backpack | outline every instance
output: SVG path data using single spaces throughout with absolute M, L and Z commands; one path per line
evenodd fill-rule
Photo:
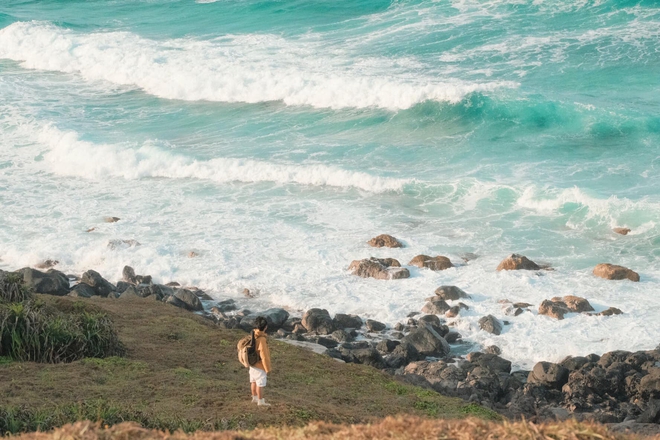
M 260 359 L 259 354 L 256 349 L 256 342 L 253 330 L 250 335 L 246 336 L 239 341 L 237 345 L 238 353 L 238 358 L 240 363 L 247 368 L 257 363 Z

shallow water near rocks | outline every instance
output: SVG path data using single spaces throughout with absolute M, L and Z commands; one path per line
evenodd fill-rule
M 394 324 L 420 308 L 439 285 L 457 285 L 470 294 L 469 309 L 454 319 L 455 328 L 475 347 L 495 344 L 518 368 L 571 355 L 654 348 L 660 340 L 660 270 L 660 173 L 660 57 L 660 8 L 653 2 L 486 1 L 314 2 L 157 0 L 153 1 L 40 1 L 6 0 L 0 6 L 0 269 L 13 269 L 51 259 L 67 274 L 93 268 L 114 282 L 126 263 L 159 281 L 199 286 L 218 298 L 241 298 L 244 287 L 258 293 L 250 308 L 281 306 L 296 310 L 319 307 Z M 440 272 L 410 267 L 411 279 L 388 281 L 356 278 L 345 270 L 353 259 L 394 257 L 404 265 L 417 254 L 449 256 L 457 267 Z M 561 322 L 535 313 L 536 307 L 545 299 L 567 295 L 585 296 L 598 312 L 614 305 L 625 314 L 603 318 L 569 313 Z M 495 272 L 498 263 L 513 251 L 556 269 L 549 272 Z M 590 273 L 602 261 L 626 266 L 640 273 L 640 283 L 602 280 Z M 498 337 L 479 330 L 477 321 L 487 313 L 511 322 Z M 371 249 L 365 242 L 380 233 L 391 233 L 407 245 L 400 249 Z M 498 300 L 530 302 L 534 311 L 507 318 Z M 141 245 L 107 246 L 113 240 L 136 240 Z M 626 237 L 611 232 L 614 226 L 632 229 Z M 460 256 L 470 253 L 479 257 L 464 263 Z M 120 217 L 117 223 L 104 223 L 106 216 Z

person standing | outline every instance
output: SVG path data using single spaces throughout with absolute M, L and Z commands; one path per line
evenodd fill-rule
M 249 367 L 249 375 L 251 387 L 252 398 L 252 402 L 256 402 L 258 406 L 270 406 L 270 404 L 265 402 L 264 393 L 264 389 L 267 383 L 267 376 L 271 369 L 271 362 L 269 349 L 267 341 L 266 331 L 268 327 L 268 322 L 264 317 L 258 316 L 255 321 L 255 327 L 254 331 L 256 350 L 259 356 L 259 360 L 254 364 Z

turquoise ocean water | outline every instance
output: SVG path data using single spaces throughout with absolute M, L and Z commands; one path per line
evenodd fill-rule
M 472 349 L 495 343 L 520 367 L 573 354 L 656 347 L 660 339 L 660 207 L 660 6 L 654 1 L 472 0 L 450 1 L 54 0 L 2 0 L 0 12 L 0 268 L 12 269 L 56 258 L 60 269 L 74 274 L 93 267 L 115 282 L 126 263 L 162 282 L 173 280 L 202 287 L 218 298 L 234 297 L 246 307 L 284 306 L 299 311 L 313 306 L 368 316 L 393 324 L 419 308 L 438 285 L 455 284 L 472 294 L 471 309 L 452 322 Z M 458 267 L 440 273 L 413 269 L 411 279 L 387 282 L 354 278 L 346 270 L 352 259 L 392 256 L 404 263 L 419 253 L 449 256 Z M 498 300 L 533 302 L 569 293 L 585 297 L 599 310 L 615 305 L 626 314 L 608 318 L 572 315 L 560 322 L 532 313 L 507 318 Z M 556 271 L 540 274 L 494 272 L 499 261 L 513 251 L 553 266 Z M 640 272 L 642 282 L 609 282 L 590 275 L 594 265 L 601 262 L 619 263 Z M 500 337 L 479 331 L 476 321 L 489 312 L 512 323 Z M 380 233 L 391 233 L 406 242 L 405 249 L 371 249 L 364 242 Z M 110 240 L 137 240 L 141 246 L 107 246 Z M 255 300 L 241 300 L 243 287 L 259 293 Z M 625 238 L 610 231 L 619 225 L 633 230 Z M 120 216 L 119 223 L 103 224 L 103 216 Z M 469 253 L 479 257 L 466 263 L 461 258 Z

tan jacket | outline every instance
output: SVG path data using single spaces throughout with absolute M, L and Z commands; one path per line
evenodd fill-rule
M 260 359 L 253 367 L 261 369 L 268 373 L 271 371 L 271 363 L 269 347 L 268 346 L 266 333 L 257 329 L 254 330 L 256 345 L 256 349 L 260 357 Z

